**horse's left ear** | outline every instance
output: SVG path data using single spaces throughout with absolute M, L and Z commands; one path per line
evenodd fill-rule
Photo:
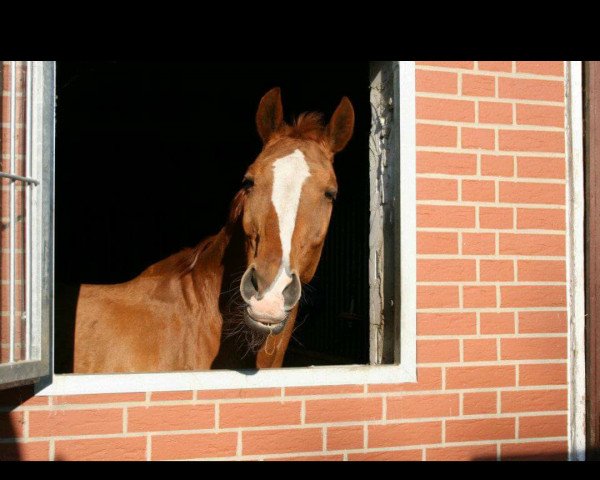
M 343 97 L 340 103 L 336 109 L 325 131 L 325 135 L 331 150 L 334 153 L 341 151 L 346 145 L 352 136 L 354 127 L 355 117 L 353 106 L 347 97 Z
M 280 127 L 283 122 L 283 110 L 281 98 L 281 91 L 279 87 L 275 87 L 265 94 L 260 101 L 256 116 L 256 123 L 258 132 L 264 144 L 266 144 L 273 133 Z

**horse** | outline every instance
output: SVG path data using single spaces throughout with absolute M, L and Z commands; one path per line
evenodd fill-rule
M 262 150 L 247 170 L 239 190 L 234 196 L 226 223 L 217 234 L 150 266 L 130 281 L 112 285 L 81 284 L 75 310 L 73 364 L 73 373 L 159 372 L 227 368 L 246 369 L 280 368 L 294 328 L 303 286 L 311 281 L 317 268 L 326 236 L 338 187 L 333 166 L 335 153 L 342 151 L 353 135 L 355 115 L 353 107 L 348 97 L 343 97 L 326 126 L 322 115 L 314 112 L 302 113 L 290 125 L 284 121 L 280 87 L 276 87 L 267 92 L 260 100 L 256 114 L 256 127 L 262 142 Z

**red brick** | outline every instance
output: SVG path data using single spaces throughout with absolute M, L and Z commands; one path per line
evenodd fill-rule
M 495 361 L 497 357 L 496 339 L 465 339 L 463 342 L 463 358 L 465 362 L 486 361 Z
M 167 406 L 137 407 L 128 409 L 128 431 L 134 432 L 209 429 L 214 428 L 215 424 L 215 409 L 214 405 L 173 405 Z
M 481 445 L 456 447 L 428 448 L 426 451 L 426 461 L 471 461 L 496 460 L 496 444 L 491 445 Z
M 458 254 L 458 233 L 434 232 L 425 232 L 419 231 L 417 234 L 417 254 Z
M 564 100 L 564 84 L 562 81 L 530 79 L 510 78 L 503 78 L 499 78 L 498 91 L 499 97 L 502 98 L 563 102 Z
M 417 309 L 428 308 L 451 308 L 459 306 L 459 292 L 457 286 L 425 286 L 417 285 Z
M 515 203 L 548 204 L 564 205 L 565 201 L 565 186 L 561 184 L 545 184 L 525 182 L 500 182 L 500 202 Z
M 447 420 L 446 425 L 446 442 L 462 442 L 488 440 L 511 439 L 515 438 L 515 418 L 492 418 L 490 419 L 479 419 Z
M 417 383 L 404 383 L 378 384 L 368 385 L 368 393 L 394 392 L 415 391 L 420 391 L 441 390 L 441 368 L 437 367 L 417 367 Z
M 475 154 L 417 151 L 417 173 L 422 174 L 431 173 L 457 175 L 474 175 L 477 171 L 477 158 Z
M 460 360 L 459 341 L 457 340 L 417 340 L 417 363 L 421 364 L 426 363 L 456 362 Z
M 462 95 L 469 96 L 482 96 L 491 97 L 495 96 L 495 76 L 491 75 L 481 75 L 463 74 L 462 79 Z
M 21 126 L 25 121 L 25 97 L 15 96 L 15 118 L 16 130 L 21 130 Z M 10 120 L 11 102 L 10 97 L 5 97 L 5 101 L 0 101 L 0 107 L 2 108 L 1 115 L 3 122 L 6 122 L 7 126 Z M 18 144 L 22 143 L 23 140 L 19 141 L 21 137 L 18 134 L 16 142 Z M 6 81 L 10 81 L 8 77 Z
M 495 146 L 495 133 L 493 129 L 473 128 L 463 127 L 461 130 L 461 148 L 494 150 Z
M 542 75 L 562 76 L 564 73 L 563 62 L 557 61 L 516 61 L 516 71 L 519 73 L 526 73 Z
M 495 182 L 491 181 L 473 180 L 463 180 L 461 188 L 462 192 L 461 195 L 463 201 L 470 201 L 495 202 Z
M 81 404 L 95 404 L 116 403 L 145 402 L 145 393 L 126 393 L 124 394 L 89 394 L 79 395 L 59 396 L 53 397 L 53 404 L 58 405 L 68 404 L 72 405 Z
M 564 158 L 520 156 L 517 159 L 517 177 L 529 178 L 565 179 L 565 175 L 566 163 Z
M 98 409 L 96 410 L 64 410 L 42 411 L 29 411 L 29 435 L 32 437 L 53 437 L 67 435 L 84 435 L 123 433 L 123 413 L 122 409 Z
M 152 447 L 151 460 L 173 460 L 235 456 L 237 447 L 237 432 L 220 433 L 185 434 L 175 435 L 157 435 L 152 437 Z
M 465 393 L 463 399 L 463 415 L 490 414 L 495 414 L 497 411 L 497 396 L 496 392 L 475 392 L 473 393 Z
M 520 260 L 518 262 L 518 281 L 541 281 L 548 282 L 552 281 L 561 282 L 566 281 L 566 261 Z
M 567 365 L 564 363 L 545 363 L 543 364 L 523 364 L 519 365 L 519 385 L 522 386 L 559 385 L 567 385 Z
M 496 286 L 463 286 L 463 308 L 477 308 L 496 307 Z
M 473 122 L 475 119 L 475 102 L 464 100 L 456 100 L 422 97 L 417 97 L 416 102 L 416 115 L 419 120 L 437 120 L 463 122 Z
M 552 390 L 546 389 L 544 390 L 512 391 L 505 391 L 501 392 L 501 413 L 528 412 L 557 411 L 567 410 L 567 389 Z
M 532 438 L 555 437 L 567 436 L 567 415 L 550 415 L 547 416 L 520 417 L 519 424 L 519 438 Z
M 429 444 L 441 443 L 442 431 L 440 420 L 435 422 L 425 422 L 402 424 L 374 425 L 369 425 L 368 436 L 368 448 L 375 448 Z
M 499 387 L 508 387 L 516 385 L 516 368 L 512 365 L 503 365 L 501 366 L 470 366 L 448 367 L 446 371 L 446 389 L 490 388 Z
M 166 391 L 164 392 L 152 392 L 150 400 L 153 401 L 178 401 L 193 400 L 193 391 Z
M 553 337 L 551 338 L 505 338 L 501 339 L 501 358 L 510 360 L 527 359 L 562 359 L 567 357 L 567 344 L 566 337 Z
M 475 226 L 475 207 L 428 205 L 417 205 L 417 227 L 467 228 L 471 228 Z
M 475 260 L 448 259 L 417 259 L 417 282 L 447 281 L 476 281 L 476 264 Z
M 481 228 L 490 229 L 513 229 L 513 208 L 484 207 L 479 207 L 479 220 Z
M 304 455 L 296 456 L 296 455 L 288 457 L 268 457 L 264 460 L 279 462 L 284 461 L 305 461 L 309 462 L 322 461 L 343 461 L 344 459 L 343 454 L 335 454 L 331 455 L 316 455 L 302 456 Z
M 514 313 L 510 312 L 501 312 L 497 313 L 489 312 L 480 312 L 480 330 L 481 334 L 510 334 L 515 333 Z
M 55 459 L 63 461 L 75 460 L 76 461 L 141 461 L 146 459 L 146 437 L 133 437 L 131 438 L 106 438 L 84 439 L 56 441 L 55 446 Z
M 514 265 L 512 260 L 480 260 L 480 281 L 514 281 Z
M 361 453 L 351 453 L 347 456 L 349 461 L 420 461 L 422 458 L 422 450 L 396 450 L 394 451 L 372 451 Z
M 499 147 L 501 151 L 547 152 L 560 153 L 564 152 L 564 132 L 532 130 L 499 130 Z
M 336 454 L 332 455 L 316 455 L 302 456 L 280 457 L 268 458 L 265 460 L 272 461 L 308 461 L 312 462 L 317 461 L 343 461 L 343 454 Z
M 363 385 L 336 385 L 332 386 L 318 386 L 296 387 L 285 387 L 285 397 L 295 396 L 316 395 L 333 395 L 342 394 L 363 393 Z
M 499 239 L 499 246 L 500 254 L 505 255 L 526 255 L 549 256 L 565 256 L 565 235 L 524 234 L 519 234 L 501 233 Z
M 564 108 L 560 106 L 534 105 L 524 104 L 517 104 L 517 124 L 522 125 L 551 126 L 563 128 L 564 126 Z
M 464 313 L 417 313 L 417 335 L 467 335 L 476 333 L 476 313 Z
M 550 311 L 546 312 L 519 312 L 519 333 L 567 333 L 567 316 L 565 311 Z
M 416 92 L 442 93 L 455 94 L 458 92 L 458 77 L 457 73 L 452 72 L 432 71 L 422 70 L 416 69 Z
M 513 124 L 513 109 L 512 104 L 508 103 L 494 102 L 479 102 L 479 123 L 502 124 Z
M 0 443 L 0 461 L 45 461 L 49 460 L 49 442 L 43 441 L 34 441 L 36 442 Z
M 281 396 L 281 388 L 257 388 L 255 389 L 236 389 L 214 390 L 197 391 L 196 394 L 198 399 L 226 399 L 259 398 L 277 397 Z
M 247 403 L 224 403 L 220 405 L 219 418 L 219 428 L 225 428 L 252 427 L 264 426 L 287 425 L 301 424 L 301 402 L 296 401 L 294 402 L 269 402 Z
M 481 155 L 481 175 L 487 176 L 510 177 L 514 175 L 514 160 L 512 156 L 502 155 Z
M 494 255 L 496 247 L 495 234 L 491 233 L 463 233 L 462 238 L 462 253 L 465 255 Z
M 517 208 L 517 229 L 532 229 L 555 230 L 565 230 L 565 210 L 561 209 L 535 208 Z
M 432 395 L 415 395 L 388 397 L 387 404 L 387 419 L 393 419 L 423 418 L 432 417 L 449 417 L 459 415 L 459 398 L 458 394 L 436 394 Z
M 382 418 L 382 398 L 345 398 L 341 399 L 306 400 L 305 407 L 305 423 L 324 423 L 337 422 L 356 421 L 377 420 Z
M 416 138 L 417 146 L 422 147 L 426 146 L 447 147 L 457 147 L 457 128 L 453 126 L 422 124 L 417 124 L 416 129 Z
M 255 430 L 242 432 L 242 453 L 245 455 L 253 455 L 302 452 L 312 452 L 321 451 L 323 447 L 322 432 L 321 428 L 307 428 L 303 429 Z
M 0 438 L 18 438 L 23 436 L 23 428 L 25 420 L 23 411 L 15 411 L 11 412 L 0 412 Z
M 458 200 L 458 183 L 456 180 L 421 178 L 417 178 L 417 200 Z
M 501 444 L 501 460 L 522 460 L 526 461 L 537 460 L 547 460 L 562 461 L 567 460 L 568 454 L 568 448 L 567 441 L 561 441 L 557 442 L 533 442 L 509 444 Z
M 424 65 L 440 67 L 462 69 L 474 69 L 474 61 L 418 61 L 415 65 Z
M 512 72 L 512 61 L 478 61 L 478 70 L 490 71 L 507 72 Z
M 531 286 L 501 286 L 501 308 L 518 307 L 566 307 L 566 286 Z
M 329 451 L 353 449 L 362 449 L 364 444 L 364 429 L 362 425 L 352 425 L 354 426 L 334 427 L 327 427 L 327 450 Z

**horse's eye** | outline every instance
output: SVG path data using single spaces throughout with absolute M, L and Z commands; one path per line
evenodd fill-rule
M 325 192 L 325 196 L 328 200 L 333 201 L 335 200 L 337 195 L 337 191 L 333 190 L 328 190 Z
M 242 182 L 242 188 L 246 190 L 249 190 L 253 185 L 254 187 L 254 181 L 253 179 L 245 176 Z

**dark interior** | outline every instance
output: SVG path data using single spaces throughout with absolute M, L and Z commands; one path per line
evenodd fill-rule
M 369 62 L 187 62 L 57 62 L 56 217 L 56 284 L 117 283 L 136 277 L 146 267 L 217 232 L 224 224 L 232 197 L 239 188 L 245 170 L 260 151 L 261 145 L 253 120 L 260 97 L 273 86 L 281 86 L 286 121 L 306 110 L 322 111 L 328 120 L 344 94 L 350 98 L 356 111 L 356 133 L 346 149 L 337 155 L 335 168 L 340 188 L 320 265 L 310 287 L 306 288 L 294 336 L 286 355 L 285 366 L 368 363 L 368 243 L 369 221 L 368 137 L 370 126 L 369 83 Z M 57 331 L 56 349 L 69 348 L 69 341 Z

